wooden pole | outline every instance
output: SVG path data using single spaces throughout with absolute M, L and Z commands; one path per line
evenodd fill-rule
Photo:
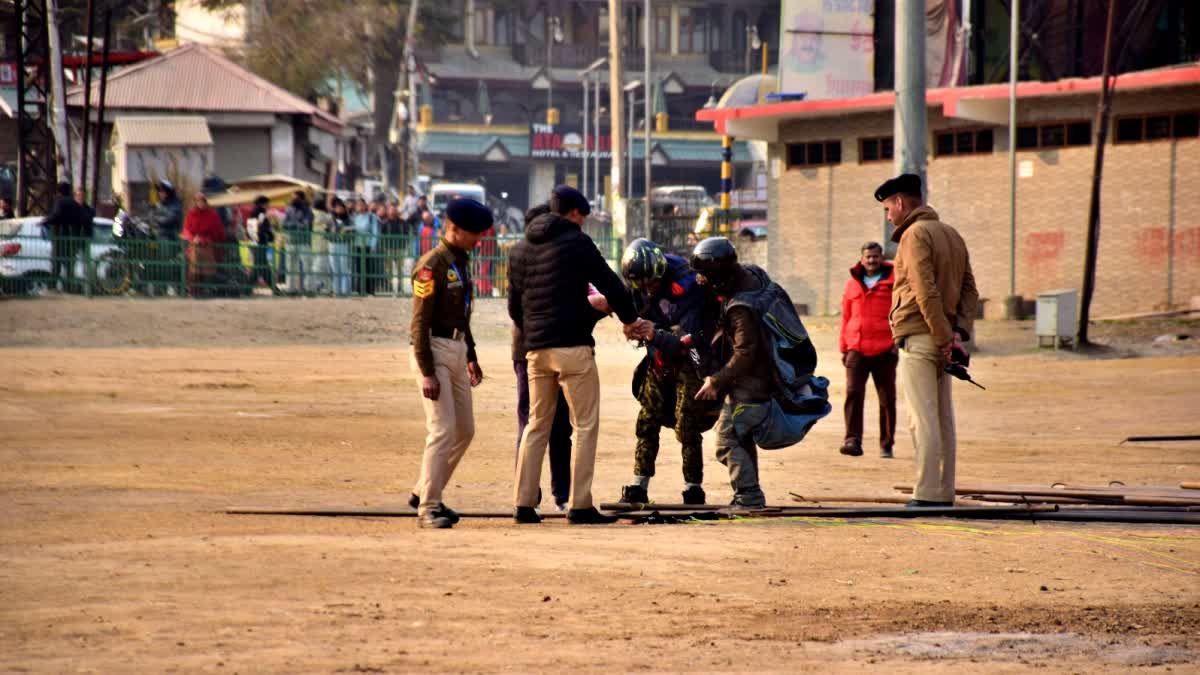
M 1100 207 L 1102 175 L 1113 87 L 1110 76 L 1112 41 L 1115 7 L 1115 0 L 1109 0 L 1106 28 L 1102 74 L 1102 88 L 1096 116 L 1096 140 L 1091 198 L 1088 222 L 1080 307 L 1076 335 L 1076 349 L 1087 346 L 1089 342 L 1088 335 L 1088 325 L 1091 303 L 1094 295 L 1100 224 Z

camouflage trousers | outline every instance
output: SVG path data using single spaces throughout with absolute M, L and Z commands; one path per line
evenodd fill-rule
M 655 476 L 655 465 L 659 449 L 660 427 L 673 428 L 682 447 L 682 469 L 685 482 L 699 484 L 703 483 L 702 433 L 712 427 L 715 420 L 714 410 L 704 402 L 695 400 L 695 395 L 703 383 L 692 370 L 684 367 L 680 372 L 663 376 L 647 373 L 638 398 L 641 405 L 635 428 L 636 444 L 634 470 L 635 476 Z

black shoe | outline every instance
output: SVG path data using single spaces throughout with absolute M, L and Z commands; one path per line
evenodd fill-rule
M 452 528 L 454 523 L 448 518 L 442 515 L 437 510 L 418 517 L 418 524 L 420 528 L 448 529 Z
M 863 452 L 860 441 L 855 439 L 851 439 L 844 442 L 839 451 L 841 454 L 849 456 L 862 456 Z
M 730 510 L 739 511 L 748 511 L 761 510 L 767 507 L 766 506 L 765 502 L 755 502 L 743 501 L 741 497 L 735 496 L 731 501 L 729 507 Z
M 436 515 L 450 520 L 451 524 L 457 524 L 461 519 L 459 514 L 455 511 L 447 506 L 442 502 L 434 512 Z
M 593 507 L 583 509 L 572 509 L 568 511 L 567 519 L 570 524 L 579 525 L 587 525 L 610 524 L 616 523 L 619 519 L 615 516 L 610 516 L 602 514 Z
M 516 507 L 514 513 L 514 522 L 521 524 L 537 524 L 542 522 L 542 519 L 533 507 Z
M 683 503 L 686 505 L 701 505 L 705 504 L 706 494 L 702 487 L 696 485 L 694 486 L 689 486 L 682 494 Z
M 648 494 L 646 488 L 636 484 L 628 485 L 622 487 L 620 502 L 630 504 L 644 504 L 649 503 Z
M 883 448 L 880 453 L 880 457 L 884 459 L 890 459 L 894 458 L 893 452 L 892 448 Z
M 918 500 L 914 499 L 907 502 L 905 506 L 909 508 L 941 507 L 953 507 L 955 503 L 951 502 L 936 501 Z
M 414 509 L 418 508 L 420 504 L 420 496 L 414 493 L 410 495 L 408 502 L 409 506 Z

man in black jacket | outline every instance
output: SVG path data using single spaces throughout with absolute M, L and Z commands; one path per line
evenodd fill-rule
M 593 506 L 591 490 L 598 433 L 600 382 L 595 362 L 592 332 L 598 317 L 588 299 L 588 283 L 594 285 L 625 325 L 648 323 L 637 317 L 630 294 L 581 227 L 591 209 L 584 195 L 571 187 L 559 186 L 552 192 L 550 212 L 537 217 L 527 226 L 525 239 L 513 247 L 510 260 L 508 306 L 510 317 L 522 332 L 527 353 L 530 400 L 529 422 L 521 441 L 514 498 L 514 519 L 521 524 L 541 522 L 536 510 L 540 473 L 554 418 L 560 384 L 570 409 L 572 425 L 577 433 L 568 519 L 571 524 L 599 524 L 615 522 L 615 518 L 600 514 Z
M 73 197 L 70 183 L 62 182 L 57 185 L 58 194 L 52 210 L 43 222 L 49 233 L 52 245 L 51 262 L 52 274 L 56 283 L 61 282 L 64 291 L 69 292 L 75 290 L 75 259 L 80 248 L 79 238 L 86 227 L 91 228 L 84 222 L 91 223 L 88 213 Z

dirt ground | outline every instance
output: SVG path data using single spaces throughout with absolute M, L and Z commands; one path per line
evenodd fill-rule
M 504 671 L 1025 672 L 1200 672 L 1200 529 L 1176 526 L 927 520 L 776 519 L 661 526 L 569 527 L 559 520 L 520 528 L 507 519 L 467 520 L 451 531 L 419 531 L 412 519 L 233 516 L 226 506 L 402 506 L 416 475 L 423 439 L 422 411 L 405 350 L 408 303 L 391 299 L 214 301 L 49 298 L 0 302 L 0 670 L 7 672 L 315 672 Z M 1168 485 L 1200 478 L 1200 444 L 1118 445 L 1128 435 L 1196 433 L 1200 406 L 1200 322 L 1097 323 L 1092 334 L 1109 347 L 1094 356 L 1035 349 L 1031 323 L 982 322 L 972 370 L 987 392 L 958 383 L 959 481 L 964 482 Z M 788 504 L 788 492 L 882 494 L 914 477 L 903 403 L 895 460 L 841 457 L 843 375 L 836 359 L 836 319 L 809 318 L 808 323 L 833 386 L 834 411 L 797 447 L 762 454 L 762 482 L 772 504 Z M 474 318 L 486 380 L 476 392 L 477 437 L 448 489 L 446 501 L 458 509 L 505 511 L 511 507 L 515 393 L 502 300 L 483 300 Z M 612 501 L 630 477 L 635 406 L 627 381 L 639 356 L 609 320 L 598 329 L 603 401 L 595 496 Z M 651 497 L 675 503 L 682 488 L 677 442 L 666 432 Z M 706 489 L 713 502 L 728 501 L 731 489 L 706 434 Z M 866 428 L 877 428 L 870 394 Z

